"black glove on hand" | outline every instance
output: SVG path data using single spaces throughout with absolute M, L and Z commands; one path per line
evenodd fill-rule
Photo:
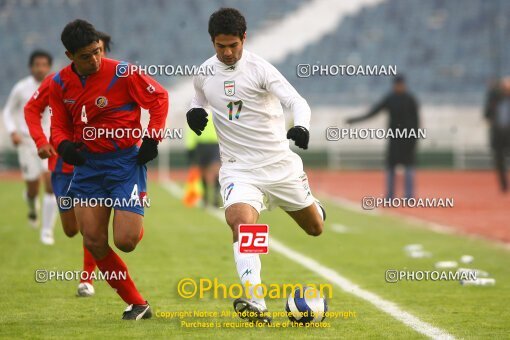
M 295 145 L 301 148 L 306 150 L 308 148 L 309 138 L 309 131 L 304 127 L 300 126 L 296 126 L 288 130 L 287 135 L 287 139 L 291 139 L 295 141 Z
M 137 160 L 137 164 L 140 165 L 146 164 L 148 162 L 156 158 L 158 154 L 158 141 L 155 140 L 147 137 L 144 137 L 138 153 Z
M 57 150 L 59 154 L 65 162 L 72 165 L 79 166 L 85 164 L 86 159 L 77 149 L 77 144 L 67 140 L 63 140 L 58 147 Z
M 192 108 L 186 113 L 187 122 L 190 128 L 199 136 L 201 135 L 206 126 L 208 121 L 207 117 L 207 113 L 204 109 L 200 108 Z

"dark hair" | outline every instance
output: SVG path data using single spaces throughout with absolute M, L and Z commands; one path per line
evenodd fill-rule
M 94 42 L 99 42 L 99 36 L 93 25 L 86 21 L 80 19 L 76 19 L 66 25 L 61 35 L 61 40 L 66 50 L 73 54 L 78 50 L 89 45 Z
M 403 75 L 396 75 L 393 80 L 393 83 L 396 84 L 405 84 L 406 82 L 405 76 Z
M 50 67 L 52 64 L 52 58 L 51 54 L 43 50 L 35 50 L 30 54 L 29 61 L 29 66 L 31 67 L 33 64 L 36 58 L 38 58 L 42 57 L 47 59 L 49 63 Z
M 238 36 L 242 39 L 247 28 L 246 21 L 244 17 L 237 9 L 231 8 L 221 8 L 210 16 L 208 27 L 208 31 L 210 35 L 213 42 L 215 37 L 221 34 Z
M 112 51 L 111 50 L 110 45 L 112 44 L 111 37 L 111 36 L 106 33 L 101 31 L 97 31 L 98 35 L 100 40 L 103 41 L 105 50 L 108 52 Z

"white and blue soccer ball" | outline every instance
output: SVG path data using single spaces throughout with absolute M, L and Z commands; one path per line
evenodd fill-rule
M 320 295 L 320 291 L 314 287 L 306 286 L 302 288 L 296 288 L 288 298 L 286 304 L 286 310 L 289 318 L 292 322 L 296 322 L 304 324 L 323 321 L 326 315 L 328 308 L 326 299 Z

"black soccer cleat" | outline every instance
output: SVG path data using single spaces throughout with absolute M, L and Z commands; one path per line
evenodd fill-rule
M 122 319 L 125 320 L 133 320 L 148 319 L 152 317 L 152 312 L 149 303 L 142 305 L 129 305 L 123 313 L 123 315 Z
M 266 324 L 267 325 L 271 324 L 272 319 L 269 315 L 268 311 L 259 304 L 253 301 L 248 300 L 243 298 L 238 298 L 233 302 L 234 309 L 240 318 L 247 320 L 250 322 Z

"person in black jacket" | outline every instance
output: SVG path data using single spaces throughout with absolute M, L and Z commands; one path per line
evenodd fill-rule
M 386 96 L 365 115 L 359 117 L 348 119 L 346 123 L 351 124 L 365 120 L 374 116 L 385 109 L 389 114 L 389 127 L 396 136 L 396 130 L 410 129 L 414 129 L 417 136 L 418 132 L 418 103 L 414 96 L 408 92 L 404 76 L 399 75 L 394 78 L 393 91 Z M 395 178 L 395 170 L 397 165 L 401 164 L 405 166 L 405 197 L 410 198 L 414 196 L 414 166 L 415 162 L 416 138 L 396 138 L 389 138 L 389 143 L 386 161 L 387 163 L 387 198 L 394 198 Z
M 494 163 L 498 177 L 501 191 L 508 192 L 508 186 L 506 164 L 506 156 L 508 156 L 510 149 L 510 78 L 506 78 L 501 81 L 491 86 L 487 94 L 487 98 L 485 108 L 485 117 L 488 121 L 490 125 L 490 140 L 493 151 L 494 159 Z

